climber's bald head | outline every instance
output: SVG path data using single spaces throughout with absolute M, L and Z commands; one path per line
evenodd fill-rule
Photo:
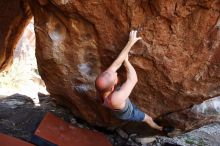
M 118 81 L 117 73 L 116 72 L 106 71 L 102 73 L 97 77 L 97 78 L 95 83 L 96 87 L 97 90 L 103 92 L 111 91 L 112 87 L 114 87 L 115 83 L 116 85 Z

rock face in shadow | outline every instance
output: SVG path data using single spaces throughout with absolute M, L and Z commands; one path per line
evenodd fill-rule
M 17 1 L 11 0 L 1 0 L 0 3 L 0 71 L 6 70 L 12 63 L 13 59 L 13 53 L 17 43 L 22 34 L 22 33 L 30 20 L 31 16 L 32 17 L 29 6 L 28 7 L 28 2 L 24 0 L 15 0 Z
M 131 29 L 137 29 L 143 39 L 132 48 L 130 60 L 137 72 L 139 80 L 130 98 L 133 102 L 145 112 L 154 118 L 166 117 L 167 114 L 180 111 L 187 109 L 193 105 L 220 94 L 220 75 L 219 57 L 220 51 L 220 4 L 219 0 L 193 0 L 181 1 L 173 0 L 167 1 L 159 0 L 123 1 L 113 0 L 109 1 L 61 0 L 29 0 L 32 12 L 34 17 L 36 38 L 36 55 L 40 74 L 46 85 L 52 97 L 56 98 L 57 102 L 70 108 L 75 115 L 85 120 L 94 125 L 103 126 L 116 125 L 119 123 L 111 114 L 109 110 L 104 108 L 98 101 L 94 85 L 94 80 L 99 73 L 110 65 L 124 47 L 128 39 L 128 35 Z M 123 76 L 124 72 L 122 69 L 119 74 Z M 175 120 L 171 115 L 169 119 Z

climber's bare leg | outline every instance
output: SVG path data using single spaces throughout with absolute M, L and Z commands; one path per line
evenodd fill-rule
M 151 117 L 146 114 L 145 113 L 145 117 L 143 121 L 144 122 L 147 124 L 152 128 L 162 131 L 163 128 L 155 123 Z

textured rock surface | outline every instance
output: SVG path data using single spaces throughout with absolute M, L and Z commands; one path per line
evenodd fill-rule
M 185 109 L 181 111 L 174 112 L 167 115 L 163 118 L 163 121 L 167 123 L 170 123 L 170 125 L 178 125 L 179 128 L 184 128 L 188 130 L 193 130 L 191 129 L 197 128 L 204 125 L 205 124 L 216 122 L 220 122 L 220 96 L 207 100 L 200 104 L 195 105 L 191 108 Z
M 220 0 L 171 0 L 167 1 L 159 0 L 122 1 L 116 0 L 107 1 L 61 0 L 40 0 L 40 4 L 37 0 L 30 0 L 31 7 L 35 22 L 36 44 L 36 55 L 38 63 L 39 71 L 52 97 L 56 98 L 58 102 L 70 108 L 75 115 L 84 119 L 93 124 L 103 126 L 115 124 L 118 122 L 111 115 L 109 111 L 101 106 L 97 101 L 94 86 L 95 77 L 113 61 L 127 42 L 129 31 L 132 29 L 138 29 L 143 41 L 136 44 L 132 50 L 130 60 L 134 66 L 138 75 L 139 81 L 131 96 L 131 100 L 151 116 L 155 118 L 164 117 L 169 113 L 181 111 L 188 108 L 193 105 L 220 94 L 219 85 L 220 60 L 218 56 L 220 51 L 220 33 L 219 29 L 220 25 Z M 179 120 L 169 116 L 169 119 Z M 183 126 L 180 128 L 187 128 Z
M 12 64 L 13 58 L 13 53 L 16 45 L 18 41 L 21 36 L 23 31 L 28 23 L 31 17 L 31 14 L 27 1 L 23 0 L 15 0 L 17 1 L 11 0 L 1 0 L 0 3 L 0 71 L 2 71 L 6 69 Z
M 190 146 L 216 146 L 220 145 L 220 141 L 219 138 L 220 134 L 219 130 L 220 126 L 220 123 L 211 123 L 213 124 L 206 125 L 200 128 L 179 136 L 173 137 L 174 138 L 160 137 L 162 136 L 157 137 L 156 141 L 151 145 L 153 146 L 158 146 L 171 145 Z

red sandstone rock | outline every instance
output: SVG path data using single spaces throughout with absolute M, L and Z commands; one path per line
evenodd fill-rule
M 76 127 L 68 123 L 57 117 L 51 113 L 47 113 L 44 118 L 35 132 L 35 135 L 37 139 L 42 139 L 46 140 L 51 143 L 61 146 L 112 146 L 108 139 L 107 138 L 103 133 L 98 132 L 94 132 L 94 131 L 82 128 Z M 38 145 L 38 142 L 34 144 Z M 39 145 L 44 145 L 40 143 L 39 143 Z
M 9 136 L 10 135 L 6 135 L 2 133 L 0 133 L 0 145 L 3 146 L 16 146 L 14 145 L 19 146 L 33 146 L 35 145 L 26 142 L 17 138 Z
M 0 71 L 6 70 L 12 63 L 13 59 L 13 53 L 16 45 L 31 17 L 31 14 L 30 9 L 28 5 L 28 2 L 24 0 L 1 0 L 0 3 Z
M 220 50 L 220 33 L 219 29 L 220 9 L 220 4 L 219 0 L 191 0 L 183 1 L 171 0 L 167 1 L 159 0 L 125 1 L 115 0 L 107 1 L 63 0 L 51 0 L 43 5 L 36 0 L 30 0 L 31 9 L 34 16 L 36 37 L 36 56 L 38 61 L 39 71 L 52 97 L 56 98 L 58 102 L 70 108 L 75 115 L 95 125 L 104 126 L 117 124 L 117 121 L 111 115 L 109 110 L 102 107 L 97 100 L 96 93 L 94 86 L 94 81 L 96 77 L 101 71 L 109 66 L 126 44 L 130 30 L 136 28 L 143 39 L 132 48 L 130 60 L 134 66 L 137 72 L 139 81 L 131 95 L 131 100 L 144 111 L 154 118 L 163 117 L 169 113 L 180 111 L 188 108 L 194 104 L 199 103 L 220 94 L 219 86 L 220 78 L 219 54 Z M 119 74 L 123 74 L 122 70 Z

